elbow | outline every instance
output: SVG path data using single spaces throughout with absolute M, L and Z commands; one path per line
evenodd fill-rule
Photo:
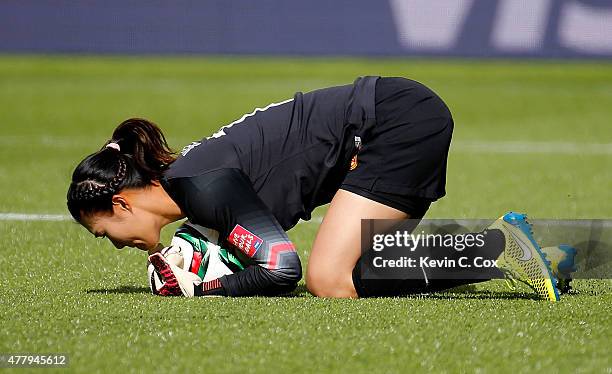
M 295 287 L 302 277 L 302 268 L 300 259 L 298 255 L 295 251 L 288 251 L 283 253 L 279 254 L 276 266 L 272 266 L 269 270 L 276 275 L 278 282 L 286 286 L 291 286 Z
M 299 258 L 294 251 L 292 256 L 287 256 L 283 259 L 282 266 L 275 266 L 273 267 L 269 264 L 260 268 L 265 270 L 269 284 L 258 291 L 257 294 L 267 296 L 276 296 L 290 293 L 296 289 L 298 283 L 302 277 L 302 270 Z
M 289 280 L 293 285 L 297 285 L 297 284 L 302 278 L 302 270 L 301 263 L 299 259 L 296 254 L 297 262 L 297 264 L 293 267 L 292 267 L 288 273 L 289 275 Z
M 292 285 L 296 285 L 301 280 L 302 276 L 302 268 L 300 259 L 296 252 L 292 252 L 288 259 L 286 265 L 282 268 L 278 270 L 282 272 L 284 278 L 285 278 L 286 282 Z

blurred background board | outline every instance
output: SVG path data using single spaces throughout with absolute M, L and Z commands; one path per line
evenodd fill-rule
M 139 53 L 158 54 L 181 53 L 234 54 L 360 55 L 406 55 L 491 57 L 496 56 L 535 57 L 610 58 L 612 54 L 612 5 L 608 0 L 400 0 L 379 1 L 357 0 L 328 1 L 324 0 L 298 1 L 268 0 L 199 1 L 97 0 L 82 2 L 63 0 L 24 1 L 6 0 L 0 2 L 0 51 L 23 52 Z

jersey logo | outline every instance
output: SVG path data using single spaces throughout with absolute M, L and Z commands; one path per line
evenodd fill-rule
M 228 237 L 228 241 L 249 257 L 253 257 L 256 253 L 263 243 L 263 239 L 252 233 L 240 225 L 238 223 L 233 229 Z
M 349 169 L 350 171 L 354 170 L 358 166 L 357 155 L 355 155 L 351 160 L 350 169 Z
M 357 154 L 355 154 L 351 160 L 350 168 L 349 171 L 351 171 L 355 169 L 358 165 L 358 163 Z M 357 153 L 360 151 L 361 147 L 361 139 L 359 136 L 355 136 L 355 148 L 357 149 Z

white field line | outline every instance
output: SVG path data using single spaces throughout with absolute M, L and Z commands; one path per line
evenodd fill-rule
M 612 227 L 612 220 L 598 219 L 591 220 L 589 219 L 569 219 L 565 220 L 545 219 L 536 219 L 532 221 L 538 224 L 557 226 L 562 226 L 585 227 L 598 226 L 608 228 Z M 37 214 L 15 213 L 0 213 L 0 221 L 71 221 L 72 217 L 68 215 L 56 214 Z M 440 221 L 446 221 L 455 223 L 464 226 L 469 226 L 475 224 L 485 224 L 492 223 L 495 219 L 440 219 Z M 308 221 L 299 220 L 298 224 L 322 224 L 323 217 L 317 216 Z M 433 222 L 438 219 L 432 219 Z
M 555 154 L 578 155 L 612 155 L 612 143 L 593 143 L 554 141 L 478 141 L 461 140 L 457 141 L 453 141 L 451 147 L 451 152 L 485 154 Z M 20 143 L 26 143 L 30 145 L 37 144 L 54 148 L 82 148 L 83 144 L 87 144 L 92 141 L 90 137 L 77 136 L 72 137 L 66 136 L 53 136 L 47 135 L 35 137 L 6 135 L 0 137 L 0 146 L 14 146 Z M 170 138 L 171 143 L 184 144 L 189 144 L 193 139 Z M 99 143 L 101 147 L 105 139 L 101 139 Z M 93 147 L 91 152 L 96 151 Z
M 549 142 L 527 141 L 496 141 L 492 142 L 472 141 L 458 141 L 452 143 L 450 152 L 473 153 L 483 153 L 498 154 L 509 153 L 514 154 L 518 153 L 529 154 L 552 154 L 585 155 L 612 155 L 612 143 L 587 143 L 565 142 Z
M 0 221 L 68 221 L 72 219 L 70 215 L 52 214 L 37 214 L 15 213 L 0 213 Z

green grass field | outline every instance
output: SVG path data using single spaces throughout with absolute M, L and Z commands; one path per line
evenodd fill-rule
M 495 218 L 508 210 L 524 211 L 534 218 L 612 218 L 612 64 L 587 62 L 458 61 L 422 60 L 210 58 L 32 57 L 0 56 L 0 213 L 66 214 L 65 195 L 72 170 L 83 157 L 101 147 L 117 124 L 127 117 L 142 116 L 159 123 L 176 149 L 259 107 L 293 96 L 293 92 L 352 82 L 356 76 L 369 74 L 406 76 L 427 84 L 443 97 L 454 114 L 456 126 L 449 162 L 446 197 L 433 205 L 428 217 L 459 218 Z M 109 241 L 97 240 L 75 223 L 1 220 L 0 224 L 1 306 L 0 352 L 68 353 L 71 371 L 151 372 L 173 370 L 181 372 L 410 372 L 415 370 L 438 372 L 612 372 L 611 280 L 577 280 L 574 292 L 555 304 L 534 300 L 528 290 L 509 291 L 501 280 L 442 294 L 409 298 L 342 300 L 315 299 L 306 292 L 303 281 L 292 297 L 277 298 L 203 299 L 160 298 L 148 294 L 144 254 L 135 249 L 115 250 Z M 318 224 L 302 223 L 288 233 L 298 248 L 305 267 Z M 316 211 L 318 217 L 324 215 L 324 206 Z M 173 227 L 163 233 L 167 241 Z

